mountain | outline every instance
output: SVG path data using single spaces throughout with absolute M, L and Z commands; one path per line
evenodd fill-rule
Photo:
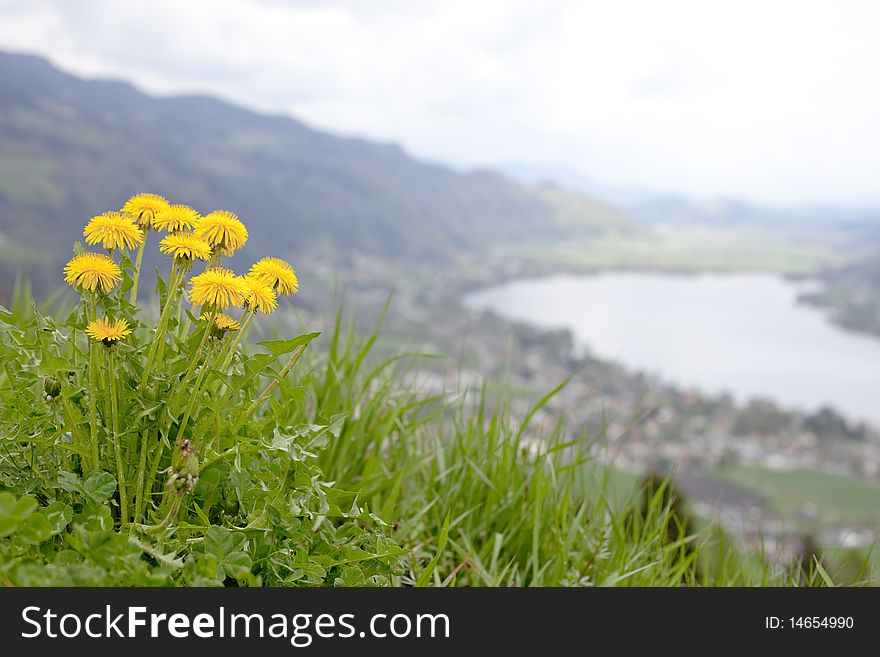
M 550 185 L 566 189 L 578 194 L 607 203 L 620 208 L 646 201 L 658 196 L 658 192 L 638 186 L 606 184 L 587 177 L 572 167 L 518 163 L 499 165 L 499 170 L 518 182 L 529 185 Z
M 556 205 L 556 197 L 488 171 L 460 172 L 413 159 L 397 146 L 325 134 L 288 117 L 263 115 L 208 97 L 152 98 L 124 82 L 82 79 L 63 73 L 39 57 L 0 53 L 0 271 L 6 280 L 15 270 L 24 269 L 43 289 L 60 284 L 58 268 L 66 259 L 86 220 L 103 210 L 118 208 L 132 193 L 153 191 L 204 212 L 219 208 L 235 211 L 251 229 L 251 241 L 238 258 L 248 263 L 254 255 L 268 253 L 295 258 L 299 253 L 339 258 L 360 254 L 392 259 L 442 261 L 459 252 L 476 252 L 494 242 L 558 238 L 578 229 L 600 230 L 624 217 L 597 202 L 567 203 L 563 212 Z
M 736 226 L 741 225 L 762 225 L 769 227 L 813 229 L 832 228 L 846 230 L 880 224 L 880 208 L 865 208 L 859 209 L 829 206 L 773 206 L 761 205 L 735 198 L 691 198 L 667 194 L 644 198 L 636 202 L 625 204 L 626 211 L 638 222 L 648 224 L 694 225 Z
M 635 186 L 616 186 L 599 183 L 570 168 L 521 164 L 505 164 L 500 168 L 513 179 L 528 185 L 551 185 L 574 193 L 598 203 L 610 205 L 639 225 L 650 227 L 662 226 L 680 228 L 692 227 L 707 228 L 767 228 L 790 231 L 832 231 L 848 239 L 852 243 L 870 242 L 875 244 L 880 243 L 880 208 L 867 206 L 862 208 L 821 205 L 768 206 L 737 198 L 698 198 L 656 191 Z

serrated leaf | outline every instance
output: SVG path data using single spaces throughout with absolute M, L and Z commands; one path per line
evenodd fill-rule
M 265 347 L 276 357 L 289 353 L 301 346 L 309 343 L 320 335 L 320 332 L 315 332 L 304 334 L 294 338 L 285 340 L 270 340 L 258 342 L 260 345 Z

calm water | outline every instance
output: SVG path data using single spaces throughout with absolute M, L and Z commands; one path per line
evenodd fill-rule
M 660 375 L 664 380 L 713 392 L 730 391 L 739 401 L 758 396 L 771 398 L 785 406 L 811 410 L 827 403 L 855 419 L 867 420 L 880 427 L 880 340 L 836 328 L 820 310 L 797 302 L 798 286 L 774 275 L 746 274 L 686 276 L 648 273 L 612 273 L 593 276 L 561 276 L 517 281 L 479 291 L 467 297 L 470 307 L 492 310 L 506 318 L 529 322 L 539 326 L 570 328 L 578 342 L 603 359 L 614 360 L 633 369 Z

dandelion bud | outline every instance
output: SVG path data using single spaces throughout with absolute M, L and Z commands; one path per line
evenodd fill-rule
M 192 492 L 198 480 L 199 468 L 198 458 L 191 442 L 185 438 L 181 438 L 174 450 L 170 467 L 171 475 L 166 485 L 170 487 L 182 496 Z
M 48 376 L 44 378 L 44 391 L 47 397 L 51 399 L 59 396 L 61 392 L 61 382 L 54 376 Z

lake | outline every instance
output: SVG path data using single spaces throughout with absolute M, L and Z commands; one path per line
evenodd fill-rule
M 880 427 L 880 340 L 843 329 L 833 324 L 820 309 L 796 302 L 803 285 L 771 274 L 718 274 L 604 273 L 596 275 L 561 275 L 537 279 L 519 280 L 477 291 L 467 296 L 466 303 L 473 308 L 491 310 L 503 317 L 544 327 L 570 329 L 578 344 L 602 359 L 615 361 L 629 368 L 660 376 L 664 381 L 713 393 L 728 392 L 741 401 L 754 397 L 767 397 L 786 407 L 812 411 L 828 404 L 853 419 L 866 420 Z

